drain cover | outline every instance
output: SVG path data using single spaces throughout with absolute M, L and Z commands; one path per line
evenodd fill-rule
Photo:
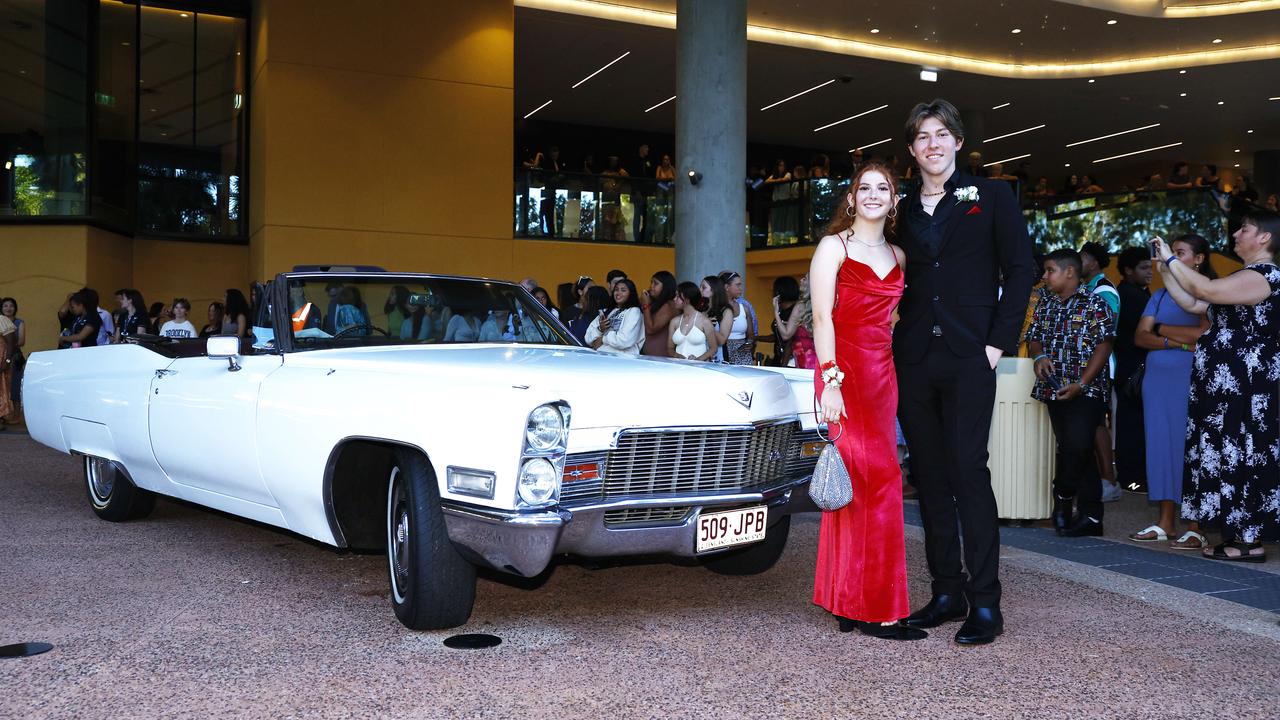
M 477 633 L 473 634 L 462 634 L 451 636 L 443 641 L 444 645 L 452 649 L 481 649 L 495 647 L 502 642 L 501 638 L 494 635 L 482 633 Z
M 0 658 L 13 658 L 26 657 L 41 654 L 47 652 L 53 648 L 51 644 L 39 642 L 32 642 L 30 643 L 22 643 L 0 646 Z

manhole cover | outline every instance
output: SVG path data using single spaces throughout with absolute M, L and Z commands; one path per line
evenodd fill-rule
M 503 641 L 495 635 L 480 633 L 474 634 L 462 634 L 451 636 L 443 641 L 444 645 L 452 649 L 481 649 L 495 647 Z
M 47 652 L 53 648 L 51 644 L 39 642 L 32 642 L 30 643 L 20 643 L 0 646 L 0 658 L 13 658 L 26 657 L 41 654 Z

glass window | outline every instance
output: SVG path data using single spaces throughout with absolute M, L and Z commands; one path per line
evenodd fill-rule
M 73 216 L 86 214 L 86 155 L 89 81 L 88 68 L 88 31 L 89 5 L 87 0 L 8 0 L 0 5 L 0 26 L 5 27 L 5 42 L 0 44 L 0 96 L 6 101 L 0 104 L 0 152 L 3 156 L 3 196 L 0 200 L 0 216 Z
M 135 142 L 137 55 L 136 36 L 137 6 L 116 0 L 101 0 L 99 4 L 99 25 L 94 112 L 93 155 L 90 169 L 94 216 L 111 225 L 131 230 L 133 226 L 136 191 L 136 147 Z
M 233 237 L 242 236 L 241 181 L 243 170 L 245 20 L 145 6 L 141 8 L 142 49 L 138 82 L 139 107 L 138 190 L 139 231 L 146 233 Z
M 289 279 L 289 304 L 295 348 L 301 350 L 386 345 L 506 343 L 566 345 L 575 346 L 579 344 L 548 312 L 517 285 L 452 278 L 391 277 L 381 278 L 331 276 Z

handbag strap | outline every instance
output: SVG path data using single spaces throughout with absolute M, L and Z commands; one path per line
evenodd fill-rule
M 817 424 L 816 431 L 820 440 L 830 443 L 833 443 L 841 437 L 843 433 L 842 423 L 835 421 L 839 432 L 835 437 L 829 437 L 825 438 L 822 436 L 819 404 L 817 392 L 813 396 L 815 419 Z M 828 423 L 828 436 L 829 434 L 829 427 L 830 423 Z

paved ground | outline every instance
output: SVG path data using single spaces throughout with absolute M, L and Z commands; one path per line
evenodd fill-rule
M 1276 718 L 1280 683 L 1280 631 L 1274 613 L 1059 557 L 1070 553 L 1005 548 L 1006 635 L 992 647 L 958 648 L 943 631 L 920 643 L 892 643 L 836 632 L 834 620 L 809 603 L 818 517 L 799 517 L 782 563 L 761 577 L 728 579 L 695 567 L 650 564 L 594 569 L 562 564 L 537 588 L 482 578 L 473 620 L 464 630 L 496 633 L 505 643 L 488 651 L 453 651 L 441 646 L 448 633 L 410 633 L 396 622 L 387 604 L 384 556 L 340 554 L 290 535 L 165 500 L 148 520 L 120 525 L 97 521 L 87 506 L 77 463 L 11 432 L 0 434 L 0 603 L 4 610 L 0 643 L 39 640 L 55 644 L 53 652 L 22 660 L 0 660 L 0 718 L 131 717 L 831 717 L 1085 718 Z M 928 597 L 918 527 L 907 527 L 913 603 Z M 1145 517 L 1141 499 L 1131 495 L 1112 516 Z M 1261 569 L 1274 571 L 1280 562 L 1274 555 Z

